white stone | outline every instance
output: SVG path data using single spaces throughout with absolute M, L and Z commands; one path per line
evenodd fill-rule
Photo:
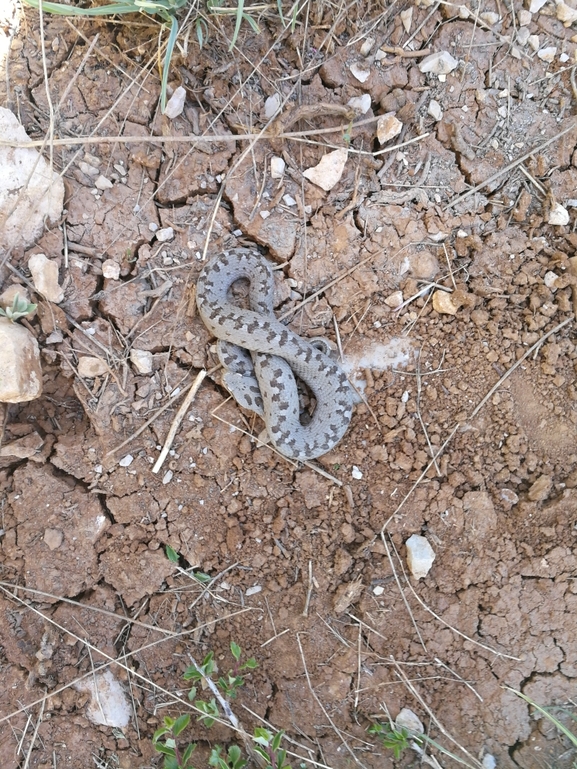
M 108 371 L 108 366 L 104 360 L 90 356 L 81 356 L 78 360 L 77 370 L 80 377 L 83 378 L 93 379 L 99 376 L 105 375 Z
M 262 586 L 258 585 L 254 585 L 256 586 L 249 587 L 246 591 L 245 595 L 248 597 L 252 595 L 256 594 L 262 591 Z
M 408 708 L 403 708 L 396 717 L 395 724 L 398 728 L 403 727 L 413 734 L 418 735 L 424 733 L 424 725 L 415 713 Z
M 548 219 L 548 223 L 552 225 L 560 226 L 564 226 L 568 224 L 570 219 L 568 210 L 558 203 L 555 203 L 552 207 Z
M 352 469 L 351 474 L 354 479 L 359 480 L 363 478 L 363 474 L 357 466 L 353 465 Z
M 28 262 L 28 267 L 32 275 L 32 282 L 39 293 L 46 299 L 55 303 L 61 302 L 64 298 L 64 293 L 58 283 L 58 265 L 54 260 L 50 260 L 42 253 L 31 256 Z
M 120 276 L 120 265 L 115 260 L 107 259 L 102 263 L 102 273 L 105 278 L 114 280 L 118 280 Z
M 133 366 L 137 373 L 144 375 L 152 373 L 153 367 L 153 356 L 151 351 L 138 349 L 134 348 L 130 350 L 130 359 Z
M 354 62 L 349 68 L 354 77 L 360 82 L 363 83 L 369 78 L 371 73 L 370 70 L 365 69 L 360 65 Z
M 492 754 L 486 753 L 482 760 L 482 765 L 483 769 L 496 769 L 497 765 L 496 760 Z
M 95 182 L 95 187 L 99 190 L 104 191 L 108 189 L 112 188 L 113 184 L 109 179 L 102 175 L 99 175 Z
M 403 295 L 402 291 L 398 290 L 385 298 L 384 301 L 385 304 L 393 309 L 395 309 L 401 306 L 403 302 Z
M 64 184 L 58 173 L 51 171 L 48 162 L 33 148 L 16 148 L 0 145 L 0 225 L 2 233 L 2 244 L 25 248 L 32 246 L 44 230 L 46 224 L 53 225 L 61 216 L 64 197 Z M 30 139 L 14 114 L 8 109 L 0 108 L 0 140 L 11 142 L 26 142 Z
M 173 240 L 174 236 L 174 229 L 171 227 L 168 227 L 160 229 L 156 232 L 156 237 L 159 242 L 167 242 Z
M 436 121 L 440 121 L 443 116 L 443 112 L 440 104 L 435 99 L 431 99 L 429 103 L 428 110 L 428 114 Z
M 540 40 L 538 35 L 530 35 L 527 42 L 532 49 L 532 50 L 536 51 L 539 49 L 540 45 Z
M 557 51 L 557 47 L 553 46 L 549 46 L 541 49 L 537 51 L 538 59 L 539 58 L 547 63 L 552 63 L 555 57 Z
M 375 596 L 379 596 L 383 594 L 385 589 L 382 585 L 378 585 L 373 588 L 373 593 Z
M 304 176 L 316 185 L 327 191 L 331 190 L 339 181 L 344 170 L 348 155 L 348 151 L 343 148 L 325 154 L 317 166 L 306 169 L 303 173 Z
M 490 11 L 486 12 L 480 14 L 480 17 L 487 25 L 492 26 L 498 23 L 499 19 L 499 14 L 494 12 Z
M 297 202 L 291 195 L 287 194 L 285 194 L 282 199 L 286 206 L 293 207 L 297 204 Z
M 556 273 L 552 271 L 547 271 L 544 277 L 544 282 L 545 286 L 553 291 L 557 289 L 556 284 L 558 277 Z
M 99 176 L 99 169 L 95 167 L 90 164 L 83 161 L 80 161 L 78 165 L 80 170 L 87 176 Z
M 264 105 L 264 113 L 266 118 L 269 119 L 273 117 L 279 110 L 281 105 L 281 98 L 280 94 L 276 93 L 266 99 Z
M 394 113 L 387 113 L 380 117 L 377 123 L 377 137 L 380 144 L 382 145 L 399 135 L 404 125 L 395 117 Z
M 520 27 L 527 27 L 531 23 L 532 19 L 532 13 L 525 9 L 521 9 L 518 13 L 518 22 Z
M 533 14 L 538 13 L 545 4 L 546 4 L 547 0 L 531 0 L 529 7 L 529 10 L 531 14 Z
M 458 65 L 458 61 L 447 51 L 443 51 L 431 54 L 423 59 L 419 66 L 420 71 L 423 73 L 430 73 L 440 75 L 446 75 L 455 69 Z
M 435 554 L 431 546 L 425 537 L 414 534 L 409 537 L 405 543 L 407 550 L 407 559 L 408 567 L 412 575 L 417 579 L 421 579 L 427 576 L 435 558 Z
M 133 461 L 133 457 L 130 453 L 119 460 L 119 466 L 122 467 L 127 467 L 131 465 Z
M 259 213 L 259 214 L 263 220 L 267 219 L 271 214 L 271 212 L 267 210 L 261 210 Z
M 361 115 L 366 113 L 370 109 L 371 105 L 371 98 L 370 94 L 366 93 L 361 96 L 357 97 L 352 97 L 346 104 L 353 109 L 357 115 Z
M 361 55 L 365 57 L 368 56 L 375 42 L 374 38 L 368 37 L 363 43 L 360 49 Z
M 270 165 L 271 178 L 276 179 L 281 179 L 284 175 L 286 164 L 283 158 L 275 156 L 271 158 Z
M 165 108 L 164 113 L 169 119 L 174 119 L 180 115 L 183 111 L 186 100 L 186 89 L 182 86 L 177 87 L 168 101 Z
M 77 691 L 89 693 L 91 699 L 87 706 L 86 713 L 88 719 L 96 724 L 123 729 L 129 724 L 131 713 L 131 707 L 124 689 L 108 668 L 103 673 L 98 672 L 72 685 Z
M 173 472 L 172 470 L 168 470 L 165 474 L 162 479 L 162 482 L 164 485 L 169 484 L 173 477 Z
M 60 547 L 63 541 L 64 537 L 63 532 L 59 529 L 47 528 L 44 533 L 44 541 L 48 548 L 52 551 Z
M 517 33 L 516 39 L 519 45 L 525 46 L 527 43 L 530 36 L 530 32 L 528 27 L 520 27 Z
M 413 14 L 413 9 L 414 8 L 410 7 L 400 12 L 400 17 L 404 28 L 406 33 L 409 34 L 411 29 Z
M 42 374 L 39 349 L 36 339 L 25 327 L 18 323 L 13 323 L 4 317 L 0 317 L 0 402 L 15 403 L 33 400 L 41 395 L 42 389 Z

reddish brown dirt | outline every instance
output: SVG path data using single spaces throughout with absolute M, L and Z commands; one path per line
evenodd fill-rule
M 474 766 L 518 767 L 572 767 L 577 758 L 568 741 L 504 687 L 519 689 L 575 729 L 577 665 L 577 406 L 573 258 L 577 177 L 574 68 L 577 37 L 556 18 L 554 4 L 533 15 L 527 30 L 559 51 L 549 66 L 528 45 L 511 48 L 521 8 L 488 2 L 481 9 L 503 15 L 491 28 L 459 17 L 457 7 L 413 8 L 412 49 L 448 50 L 461 64 L 443 82 L 418 70 L 420 59 L 392 54 L 380 62 L 361 56 L 362 44 L 402 46 L 408 38 L 397 10 L 372 8 L 362 17 L 313 3 L 310 19 L 272 48 L 280 29 L 278 18 L 263 19 L 260 35 L 243 26 L 238 54 L 227 54 L 226 23 L 200 51 L 194 32 L 174 58 L 172 84 L 187 88 L 186 111 L 172 122 L 159 114 L 157 74 L 139 69 L 155 52 L 157 33 L 152 27 L 74 20 L 87 40 L 99 40 L 79 72 L 89 44 L 61 18 L 45 15 L 47 62 L 56 136 L 137 136 L 143 139 L 54 148 L 54 158 L 68 185 L 63 220 L 26 254 L 10 253 L 10 263 L 26 278 L 28 256 L 41 251 L 58 260 L 66 295 L 61 307 L 42 302 L 31 324 L 43 353 L 44 393 L 38 401 L 11 408 L 3 441 L 0 630 L 0 765 L 4 767 L 159 767 L 150 737 L 165 715 L 185 709 L 171 695 L 187 698 L 182 672 L 213 649 L 222 673 L 229 669 L 231 639 L 259 662 L 232 708 L 248 732 L 264 720 L 293 739 L 287 748 L 334 769 L 417 765 L 418 755 L 409 749 L 398 763 L 365 729 L 408 706 L 420 716 L 431 736 Z M 206 246 L 209 254 L 254 242 L 283 267 L 278 284 L 282 313 L 338 275 L 350 273 L 292 318 L 299 334 L 334 337 L 334 318 L 348 360 L 402 337 L 407 360 L 379 372 L 375 358 L 363 364 L 366 389 L 343 442 L 315 464 L 337 480 L 288 462 L 233 427 L 257 436 L 263 426 L 242 411 L 208 378 L 202 386 L 158 475 L 151 472 L 181 399 L 140 429 L 212 359 L 209 335 L 194 312 L 193 292 Z M 375 154 L 374 122 L 352 129 L 349 159 L 339 185 L 327 194 L 301 176 L 325 154 L 324 139 L 342 147 L 343 133 L 316 136 L 317 144 L 271 138 L 243 154 L 246 142 L 152 144 L 143 140 L 151 135 L 236 134 L 263 128 L 265 98 L 278 91 L 286 100 L 279 130 L 313 130 L 342 124 L 329 108 L 367 92 L 372 106 L 363 118 L 394 111 L 405 127 L 397 141 L 418 140 L 389 154 Z M 31 138 L 44 137 L 49 115 L 36 11 L 26 10 L 26 24 L 13 43 L 5 103 L 17 112 Z M 95 726 L 85 715 L 89 697 L 70 684 L 102 663 L 123 657 L 111 670 L 129 694 L 132 714 L 126 727 Z M 384 300 L 400 289 L 409 300 L 425 280 L 454 288 L 455 316 L 433 310 L 430 292 L 395 313 Z M 425 535 L 437 554 L 429 576 L 418 582 L 407 577 L 405 541 L 413 533 Z M 193 724 L 187 734 L 199 742 L 194 765 L 205 767 L 209 745 L 233 741 L 231 729 Z M 92 381 L 77 377 L 78 356 L 104 357 L 111 373 Z M 453 205 L 458 196 L 533 148 L 536 152 L 517 168 Z M 528 350 L 563 321 L 570 321 L 528 356 L 474 414 L 485 395 Z M 153 353 L 153 373 L 141 375 L 130 361 L 131 348 Z M 566 227 L 547 224 L 553 202 L 566 205 L 571 217 Z M 283 155 L 288 169 L 282 182 L 269 178 L 270 157 Z M 42 446 L 25 459 L 9 450 L 16 440 Z M 98 194 L 86 163 L 114 183 Z M 119 280 L 102 277 L 105 258 L 120 264 Z M 372 73 L 362 85 L 349 70 L 356 61 Z M 215 578 L 207 590 L 191 575 L 192 568 Z M 433 97 L 444 111 L 438 123 L 426 111 Z M 175 239 L 158 243 L 156 229 L 171 226 Z M 295 123 L 293 109 L 314 105 L 307 118 Z M 182 556 L 179 567 L 164 555 L 168 544 Z M 4 285 L 20 280 L 5 269 Z

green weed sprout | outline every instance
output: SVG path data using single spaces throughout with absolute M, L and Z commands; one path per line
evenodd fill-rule
M 418 740 L 410 734 L 409 730 L 404 727 L 393 728 L 388 724 L 375 723 L 368 728 L 368 733 L 379 737 L 384 747 L 393 751 L 395 759 L 398 760 L 404 751 L 411 746 L 411 739 L 420 744 Z
M 190 714 L 184 714 L 175 719 L 167 716 L 163 720 L 163 726 L 156 730 L 153 736 L 152 741 L 153 746 L 156 750 L 164 755 L 164 769 L 195 769 L 190 762 L 190 758 L 196 747 L 196 743 L 189 743 L 182 754 L 179 750 L 176 739 L 180 734 L 188 725 L 190 721 Z
M 161 86 L 161 109 L 164 114 L 166 106 L 166 95 L 169 69 L 179 29 L 176 12 L 187 4 L 188 0 L 127 0 L 123 2 L 109 2 L 105 5 L 91 8 L 86 8 L 60 3 L 41 0 L 23 0 L 26 4 L 37 9 L 41 6 L 43 11 L 54 14 L 69 16 L 109 16 L 136 13 L 142 13 L 159 16 L 169 27 L 169 35 L 162 69 Z
M 5 317 L 12 322 L 13 322 L 33 312 L 37 309 L 37 304 L 28 303 L 24 297 L 22 297 L 17 293 L 14 297 L 12 306 L 5 309 L 0 308 L 0 315 Z

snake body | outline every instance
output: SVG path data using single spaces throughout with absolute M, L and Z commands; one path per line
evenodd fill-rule
M 276 319 L 274 312 L 274 285 L 272 271 L 267 260 L 258 252 L 247 249 L 238 249 L 218 255 L 204 267 L 197 282 L 197 304 L 200 316 L 211 333 L 219 339 L 218 354 L 225 371 L 222 381 L 238 403 L 262 416 L 271 441 L 280 453 L 295 460 L 305 461 L 326 454 L 340 441 L 347 429 L 352 415 L 353 391 L 341 367 L 312 343 L 293 332 Z M 295 375 L 305 382 L 314 395 L 317 405 L 309 424 L 301 424 L 298 393 Z M 229 290 L 236 281 L 243 278 L 249 281 L 248 310 L 237 306 L 229 298 Z

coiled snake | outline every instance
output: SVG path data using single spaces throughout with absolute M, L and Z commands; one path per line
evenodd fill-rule
M 312 459 L 328 452 L 341 440 L 349 425 L 352 415 L 353 391 L 341 367 L 314 344 L 296 334 L 277 320 L 274 314 L 274 287 L 272 271 L 266 259 L 256 251 L 240 248 L 231 252 L 220 254 L 206 265 L 200 274 L 197 285 L 197 304 L 200 316 L 207 327 L 218 340 L 218 356 L 225 370 L 222 382 L 240 405 L 255 412 L 263 418 L 271 441 L 280 453 L 290 458 L 302 461 Z M 295 375 L 305 382 L 316 398 L 316 408 L 309 424 L 301 424 L 298 393 Z M 229 289 L 238 279 L 249 280 L 249 309 L 244 309 L 232 303 L 228 296 Z

